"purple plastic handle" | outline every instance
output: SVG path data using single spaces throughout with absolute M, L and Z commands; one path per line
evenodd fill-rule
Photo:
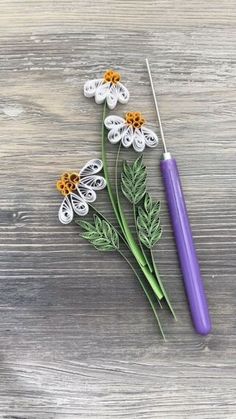
M 161 171 L 163 176 L 168 204 L 174 232 L 182 272 L 192 318 L 196 331 L 202 335 L 206 335 L 210 332 L 212 327 L 205 293 L 199 265 L 194 244 L 186 207 L 177 166 L 175 158 L 169 158 L 161 161 Z

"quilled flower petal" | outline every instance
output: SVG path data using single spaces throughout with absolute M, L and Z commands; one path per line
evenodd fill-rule
M 158 143 L 158 138 L 156 134 L 151 130 L 145 127 L 142 127 L 141 130 L 144 136 L 146 145 L 149 147 L 155 147 Z
M 69 224 L 73 219 L 74 211 L 77 215 L 84 216 L 88 213 L 89 209 L 88 203 L 93 203 L 96 199 L 97 195 L 95 191 L 100 190 L 106 187 L 106 180 L 101 176 L 96 175 L 103 167 L 103 161 L 98 159 L 91 160 L 84 166 L 80 172 L 68 172 L 62 176 L 60 180 L 57 183 L 57 188 L 65 197 L 58 212 L 59 220 L 64 224 Z
M 108 94 L 110 90 L 110 83 L 103 83 L 96 89 L 95 96 L 95 100 L 97 104 L 100 104 L 104 102 L 107 97 Z
M 103 85 L 103 79 L 96 79 L 92 80 L 88 80 L 85 84 L 84 87 L 84 95 L 87 97 L 92 97 L 94 96 L 97 89 L 102 83 Z
M 126 104 L 128 102 L 129 98 L 129 93 L 128 89 L 121 83 L 119 81 L 116 86 L 118 95 L 118 99 L 121 104 Z
M 103 164 L 102 160 L 98 159 L 93 159 L 89 161 L 83 166 L 83 167 L 80 172 L 80 177 L 92 175 L 97 173 L 101 171 L 103 167 Z
M 91 175 L 83 178 L 80 184 L 84 185 L 88 185 L 90 187 L 94 190 L 101 190 L 105 188 L 106 186 L 106 181 L 104 177 L 102 176 L 95 175 Z
M 116 107 L 118 99 L 118 94 L 117 90 L 116 85 L 112 85 L 107 95 L 107 104 L 109 108 L 109 109 L 113 110 Z
M 109 131 L 108 136 L 108 140 L 113 144 L 115 144 L 119 142 L 123 137 L 128 129 L 129 128 L 125 125 L 118 125 Z
M 114 127 L 122 124 L 123 126 L 125 123 L 125 119 L 121 117 L 114 115 L 109 115 L 111 116 L 106 117 L 104 121 L 106 128 L 110 130 L 110 129 L 114 128 Z
M 66 196 L 63 201 L 60 207 L 58 214 L 59 219 L 61 223 L 65 224 L 69 224 L 73 219 L 73 211 L 72 206 L 68 197 L 69 196 Z
M 142 152 L 145 148 L 145 138 L 143 134 L 138 130 L 136 129 L 134 133 L 133 140 L 133 144 L 134 150 L 138 152 Z
M 127 88 L 120 82 L 122 76 L 117 72 L 113 70 L 107 70 L 104 75 L 103 79 L 96 79 L 87 81 L 84 86 L 84 95 L 87 97 L 95 97 L 95 102 L 98 104 L 102 104 L 105 100 L 109 109 L 114 109 L 118 102 L 124 104 L 128 102 L 129 98 L 129 92 Z
M 134 151 L 142 152 L 145 148 L 145 146 L 151 147 L 155 147 L 158 143 L 158 137 L 153 131 L 149 129 L 144 126 L 145 122 L 143 115 L 139 112 L 127 112 L 124 119 L 118 116 L 111 115 L 104 119 L 104 123 L 108 130 L 108 139 L 111 143 L 115 144 L 121 141 L 122 145 L 127 148 L 133 145 Z
M 89 186 L 81 182 L 80 183 L 77 187 L 77 190 L 80 196 L 87 202 L 91 203 L 95 201 L 96 199 L 96 194 L 94 190 Z
M 127 148 L 131 146 L 133 142 L 133 131 L 132 127 L 129 126 L 127 130 L 123 136 L 121 141 L 123 145 L 123 146 Z
M 80 216 L 84 216 L 88 213 L 89 209 L 89 207 L 87 203 L 86 203 L 84 199 L 83 199 L 79 196 L 73 193 L 70 194 L 71 202 L 72 206 L 75 213 Z

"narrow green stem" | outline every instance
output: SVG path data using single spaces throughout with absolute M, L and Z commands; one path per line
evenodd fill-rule
M 118 235 L 121 240 L 128 250 L 130 250 L 128 244 L 123 236 L 112 224 L 104 215 L 101 211 L 97 210 L 90 202 L 89 206 L 100 216 L 109 224 L 112 225 L 112 226 Z M 138 274 L 136 270 L 133 266 L 128 260 L 124 254 L 122 253 L 123 256 L 127 262 L 131 266 L 133 271 L 135 272 L 136 276 L 138 276 Z M 161 308 L 162 308 L 161 301 L 160 303 L 159 299 L 157 300 Z M 120 249 L 119 252 L 120 253 L 121 253 Z
M 166 341 L 165 335 L 156 310 L 153 297 L 150 291 L 147 287 L 145 283 L 131 263 L 122 251 L 118 250 L 119 253 L 124 259 L 130 267 L 136 276 L 147 298 L 153 311 L 159 327 L 161 333 L 164 340 Z
M 108 193 L 114 212 L 120 227 L 123 233 L 123 231 L 122 224 L 120 220 L 120 217 L 119 212 L 117 207 L 117 203 L 114 195 L 110 181 L 109 174 L 106 151 L 106 138 L 105 134 L 106 130 L 105 127 L 104 122 L 106 115 L 106 103 L 105 101 L 103 110 L 102 131 L 102 152 L 103 170 L 106 181 Z
M 163 298 L 163 294 L 155 277 L 149 270 L 146 264 L 145 266 L 139 264 L 140 267 L 142 271 L 147 279 L 149 283 L 156 295 L 159 300 L 160 300 Z
M 118 204 L 119 196 L 118 179 L 118 169 L 119 159 L 121 147 L 121 142 L 120 142 L 118 147 L 116 156 L 115 165 L 115 188 L 117 200 L 117 204 Z
M 177 320 L 177 318 L 174 310 L 172 306 L 168 296 L 166 292 L 163 284 L 158 270 L 156 266 L 154 258 L 153 251 L 151 248 L 150 251 L 152 262 L 154 268 L 155 274 L 157 278 L 158 282 L 163 294 L 169 308 L 175 320 Z
M 128 244 L 123 236 L 112 224 L 105 216 L 105 215 L 91 204 L 89 204 L 89 206 L 109 224 L 112 225 L 112 226 L 124 244 L 127 248 L 128 250 L 129 248 Z M 145 287 L 145 289 L 147 288 L 143 281 L 140 277 L 138 273 L 132 264 L 121 251 L 122 250 L 118 250 L 118 251 L 123 257 L 130 266 L 137 277 L 143 288 Z M 161 308 L 162 308 L 161 301 L 160 303 L 159 299 L 157 300 Z M 151 294 L 150 292 L 149 290 L 149 294 Z M 145 292 L 146 294 L 146 291 Z
M 135 226 L 136 232 L 138 239 L 139 245 L 141 248 L 146 261 L 149 268 L 150 272 L 152 272 L 154 271 L 154 267 L 153 267 L 152 263 L 150 263 L 149 259 L 143 246 L 142 243 L 139 238 L 139 235 L 137 222 L 136 207 L 134 203 L 133 205 L 133 215 Z M 158 301 L 160 308 L 163 308 L 160 300 L 158 300 Z
M 105 103 L 103 112 L 102 131 L 102 155 L 104 176 L 106 180 L 108 193 L 114 212 L 121 230 L 128 244 L 130 249 L 143 272 L 145 276 L 157 297 L 160 301 L 163 297 L 163 294 L 158 284 L 154 275 L 152 274 L 147 266 L 146 261 L 141 251 L 133 237 L 129 227 L 122 207 L 120 203 L 119 197 L 118 180 L 118 163 L 119 157 L 120 147 L 119 147 L 116 159 L 116 198 L 114 195 L 110 181 L 109 174 L 109 170 L 107 160 L 106 150 L 106 146 L 105 129 L 104 122 L 106 115 L 106 105 Z
M 120 201 L 119 191 L 118 180 L 118 165 L 121 146 L 120 142 L 117 152 L 115 168 L 115 180 L 116 198 L 117 206 L 120 217 L 121 222 L 123 227 L 123 231 L 130 246 L 132 252 L 140 265 L 145 266 L 146 262 L 145 258 L 137 244 L 131 232 L 129 227 L 122 207 Z

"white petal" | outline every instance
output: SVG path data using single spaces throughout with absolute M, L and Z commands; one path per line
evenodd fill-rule
M 145 142 L 148 147 L 155 147 L 158 143 L 158 138 L 156 134 L 151 130 L 145 127 L 142 127 L 141 130 L 145 138 Z
M 87 202 L 91 203 L 95 201 L 96 199 L 96 194 L 92 189 L 91 187 L 86 185 L 81 182 L 80 183 L 77 187 L 77 190 L 80 196 Z
M 133 142 L 133 137 L 134 137 L 133 133 L 133 129 L 130 125 L 127 130 L 124 134 L 121 141 L 122 141 L 122 145 L 127 148 L 130 147 L 130 146 Z
M 87 185 L 94 190 L 101 190 L 105 188 L 106 186 L 106 181 L 104 178 L 104 177 L 96 175 L 92 175 L 85 177 L 81 180 L 80 185 L 82 184 Z
M 114 109 L 116 107 L 118 99 L 118 94 L 117 90 L 116 85 L 111 85 L 109 92 L 107 96 L 107 104 L 110 110 Z
M 103 84 L 99 85 L 95 92 L 95 100 L 97 104 L 100 104 L 104 102 L 108 95 L 110 90 L 110 83 L 101 83 Z
M 87 97 L 92 97 L 94 96 L 97 89 L 103 82 L 103 79 L 96 79 L 92 80 L 88 80 L 84 85 L 84 95 Z
M 134 133 L 133 140 L 133 144 L 134 150 L 138 152 L 142 152 L 145 148 L 145 138 L 143 134 L 142 134 L 140 130 L 136 129 Z
M 127 130 L 128 130 L 127 125 L 123 124 L 125 125 L 119 124 L 121 125 L 116 126 L 112 129 L 109 131 L 108 136 L 108 140 L 113 144 L 115 144 L 119 142 L 123 137 Z
M 101 171 L 103 167 L 103 163 L 102 160 L 98 159 L 93 159 L 89 161 L 83 166 L 83 167 L 80 172 L 81 179 L 83 176 L 87 176 L 90 175 L 95 174 Z
M 89 209 L 89 207 L 85 200 L 76 194 L 72 193 L 70 194 L 71 202 L 72 206 L 75 213 L 80 216 L 84 216 L 88 213 Z
M 119 102 L 122 104 L 124 104 L 128 102 L 129 98 L 129 93 L 128 89 L 121 83 L 119 81 L 116 85 L 118 97 Z
M 110 130 L 110 129 L 114 128 L 114 127 L 122 124 L 123 126 L 125 123 L 125 119 L 115 115 L 111 115 L 107 117 L 106 117 L 104 121 L 106 128 Z
M 68 196 L 66 196 L 63 201 L 60 207 L 58 214 L 59 219 L 61 223 L 65 224 L 69 224 L 73 219 L 73 210 L 69 199 Z

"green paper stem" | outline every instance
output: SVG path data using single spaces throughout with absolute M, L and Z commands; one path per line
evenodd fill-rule
M 161 309 L 162 308 L 162 304 L 161 306 L 159 299 L 163 298 L 163 295 L 160 293 L 160 289 L 155 285 L 157 285 L 153 280 L 153 275 L 149 272 L 147 267 L 142 267 L 144 266 L 139 265 L 144 274 L 153 290 L 158 297 L 158 301 L 160 305 Z M 119 232 L 112 224 L 103 214 L 103 213 L 96 209 L 93 205 L 89 204 L 90 207 L 100 216 L 109 224 L 115 229 L 119 237 L 127 248 L 130 250 L 131 250 L 127 242 L 123 236 L 123 235 L 119 233 Z M 137 273 L 135 269 L 135 271 L 137 276 Z M 135 268 L 133 268 L 134 271 Z
M 153 290 L 160 301 L 163 297 L 163 293 L 160 287 L 159 286 L 157 281 L 155 277 L 150 271 L 147 266 L 147 265 L 145 266 L 139 265 L 144 274 Z
M 118 148 L 115 167 L 115 178 L 116 200 L 118 209 L 123 227 L 124 234 L 129 245 L 130 249 L 137 261 L 145 276 L 157 297 L 160 301 L 163 297 L 163 294 L 157 282 L 155 277 L 149 269 L 145 258 L 137 244 L 131 232 L 126 219 L 123 209 L 121 205 L 120 198 L 118 183 L 118 165 L 121 146 L 121 142 Z
M 138 262 L 141 266 L 145 266 L 146 262 L 145 258 L 135 240 L 131 232 L 128 224 L 122 207 L 120 201 L 119 193 L 118 180 L 118 165 L 121 146 L 121 142 L 118 147 L 115 166 L 115 179 L 116 199 L 117 205 L 121 221 L 121 222 L 123 226 L 124 233 L 129 244 L 132 252 Z
M 104 122 L 106 115 L 106 103 L 105 101 L 103 111 L 102 132 L 102 154 L 103 168 L 104 176 L 106 181 L 108 193 L 115 215 L 122 232 L 124 233 L 122 224 L 120 219 L 120 215 L 118 210 L 117 203 L 116 199 L 114 195 L 110 181 L 109 174 L 109 170 L 107 161 L 106 148 L 106 138 L 105 134 L 106 130 L 105 127 Z
M 177 318 L 174 310 L 172 306 L 168 296 L 166 292 L 163 284 L 158 270 L 156 266 L 154 258 L 153 251 L 151 248 L 150 251 L 152 262 L 154 268 L 155 274 L 157 278 L 158 282 L 163 294 L 167 304 L 175 320 L 177 321 Z
M 106 116 L 106 102 L 103 109 L 102 134 L 102 155 L 104 176 L 106 180 L 108 193 L 115 215 L 118 223 L 123 234 L 129 245 L 130 249 L 149 283 L 157 297 L 160 301 L 163 297 L 163 294 L 161 290 L 156 281 L 156 279 L 149 270 L 146 264 L 146 261 L 140 249 L 134 239 L 129 227 L 122 207 L 120 203 L 118 185 L 117 174 L 120 145 L 119 146 L 116 161 L 115 173 L 116 192 L 116 196 L 115 196 L 110 182 L 106 151 L 106 142 L 104 121 Z
M 133 271 L 137 278 L 148 300 L 152 309 L 156 319 L 162 336 L 165 342 L 166 340 L 165 335 L 156 309 L 155 306 L 153 295 L 152 296 L 151 290 L 148 289 L 146 284 L 143 280 L 139 275 L 131 263 L 122 251 L 118 250 L 118 251 Z
M 144 266 L 146 265 L 146 261 L 142 253 L 136 243 L 129 228 L 128 224 L 125 218 L 123 210 L 121 207 L 120 203 L 117 202 L 118 198 L 117 191 L 117 186 L 116 189 L 116 197 L 113 191 L 110 181 L 109 174 L 109 170 L 107 161 L 106 148 L 106 140 L 105 131 L 106 133 L 104 122 L 106 115 L 106 102 L 105 102 L 103 110 L 102 133 L 102 155 L 104 176 L 106 180 L 108 193 L 115 215 L 118 223 L 123 234 L 126 238 L 138 263 Z M 116 162 L 116 185 L 117 183 L 117 169 L 119 153 L 120 145 L 119 146 Z

